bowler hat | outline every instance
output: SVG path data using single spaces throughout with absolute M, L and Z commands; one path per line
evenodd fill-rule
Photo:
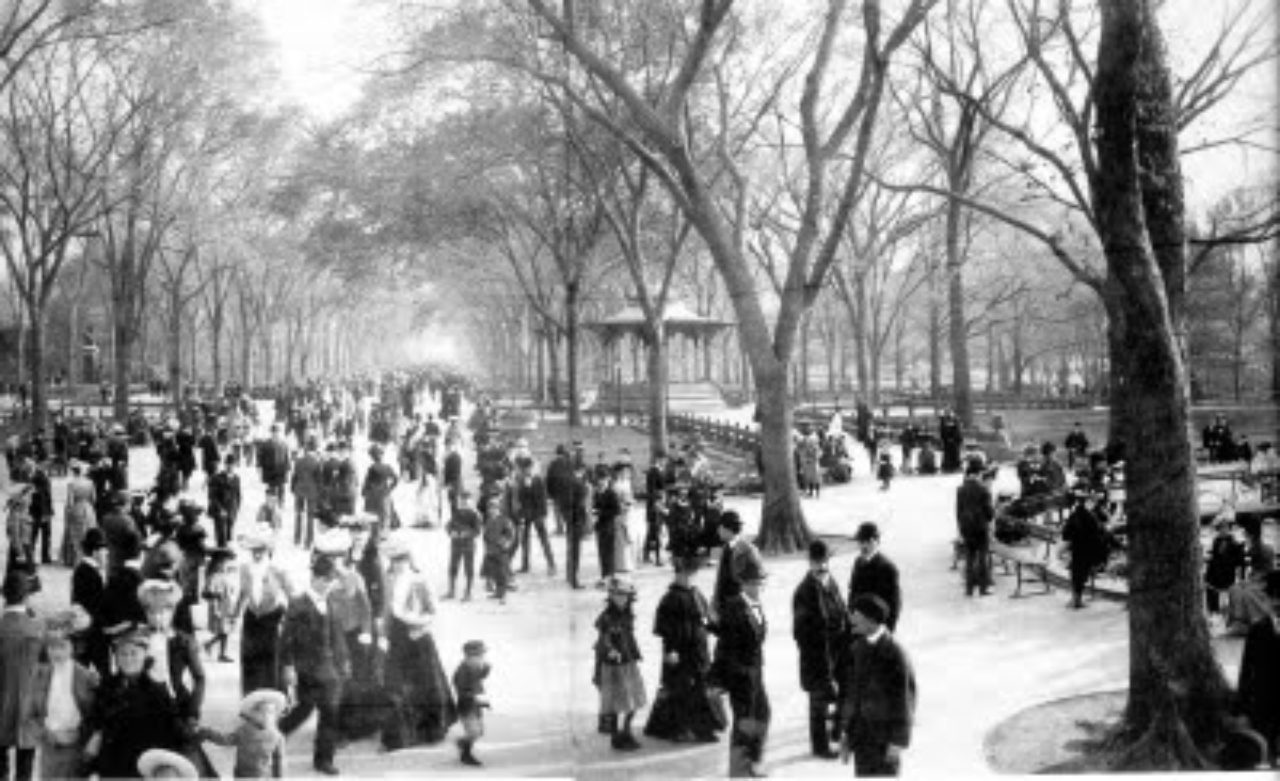
M 862 542 L 880 539 L 880 533 L 877 525 L 873 522 L 863 522 L 858 528 L 855 537 L 855 541 Z
M 871 594 L 861 594 L 855 597 L 851 605 L 851 611 L 857 613 L 878 624 L 886 623 L 889 613 L 888 605 L 878 596 Z
M 608 583 L 608 594 L 611 596 L 618 594 L 634 597 L 636 593 L 636 589 L 633 583 L 623 577 L 613 576 Z
M 732 510 L 728 510 L 721 515 L 719 521 L 719 526 L 727 529 L 736 534 L 741 532 L 743 528 L 743 524 L 741 518 L 737 512 Z
M 80 546 L 82 552 L 87 555 L 91 555 L 96 551 L 101 549 L 107 547 L 105 536 L 101 529 L 97 527 L 91 527 L 86 531 L 84 536 L 81 541 Z
M 467 656 L 473 656 L 487 653 L 488 650 L 486 644 L 481 640 L 471 640 L 463 644 L 463 653 Z
M 808 551 L 808 557 L 810 561 L 827 561 L 830 557 L 830 552 L 827 544 L 824 540 L 816 539 L 810 543 Z

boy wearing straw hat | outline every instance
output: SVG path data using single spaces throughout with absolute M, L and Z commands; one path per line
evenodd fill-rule
M 238 711 L 241 721 L 234 730 L 225 733 L 203 726 L 199 731 L 200 738 L 218 745 L 234 747 L 236 752 L 233 774 L 234 778 L 274 778 L 276 766 L 284 766 L 283 752 L 285 745 L 285 738 L 278 725 L 279 718 L 287 706 L 287 699 L 283 693 L 273 689 L 260 689 L 250 693 L 241 700 Z
M 162 749 L 152 749 L 143 753 L 138 761 L 138 774 L 145 779 L 198 779 L 199 775 L 195 767 L 188 759 L 177 753 Z

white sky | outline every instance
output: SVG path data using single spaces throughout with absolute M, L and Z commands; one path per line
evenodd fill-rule
M 279 45 L 280 67 L 288 89 L 288 97 L 321 118 L 333 118 L 357 99 L 363 78 L 359 69 L 388 44 L 387 7 L 379 0 L 239 0 L 247 7 L 258 11 L 269 34 Z M 1192 205 L 1210 202 L 1234 187 L 1249 181 L 1262 181 L 1270 171 L 1273 177 L 1277 161 L 1275 153 L 1243 151 L 1239 148 L 1195 155 L 1183 159 Z M 1218 15 L 1205 12 L 1204 0 L 1168 0 L 1162 17 L 1175 61 L 1189 48 L 1201 50 L 1218 27 Z M 1277 80 L 1278 67 L 1263 67 L 1238 87 L 1239 93 L 1216 111 L 1205 130 L 1216 135 L 1236 117 L 1268 103 L 1275 107 L 1280 91 Z M 1182 137 L 1185 146 L 1199 140 L 1193 129 Z M 1244 0 L 1259 10 L 1275 0 Z M 1273 107 L 1272 116 L 1280 115 Z

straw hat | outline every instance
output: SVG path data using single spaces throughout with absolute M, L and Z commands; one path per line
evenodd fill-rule
M 403 534 L 392 534 L 387 537 L 381 545 L 381 553 L 390 560 L 411 557 L 412 553 L 411 547 L 408 539 Z
M 152 579 L 143 582 L 138 588 L 138 598 L 143 607 L 148 610 L 159 608 L 176 608 L 182 597 L 182 589 L 176 582 Z
M 287 704 L 287 698 L 283 693 L 273 689 L 258 689 L 243 697 L 239 706 L 239 714 L 248 715 L 263 704 L 272 704 L 276 706 L 277 712 L 283 711 Z
M 330 556 L 347 554 L 351 550 L 353 542 L 349 531 L 340 527 L 330 529 L 316 536 L 314 541 L 313 550 L 316 554 Z
M 165 770 L 176 772 L 178 778 L 187 779 L 198 779 L 199 775 L 193 763 L 180 754 L 170 751 L 159 749 L 152 749 L 143 753 L 138 761 L 138 772 L 144 778 L 155 778 L 160 771 Z

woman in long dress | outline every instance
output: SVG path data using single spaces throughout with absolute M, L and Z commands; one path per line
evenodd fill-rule
M 385 622 L 388 644 L 384 684 L 393 704 L 394 718 L 383 729 L 383 746 L 390 750 L 421 744 L 433 744 L 442 740 L 450 727 L 457 719 L 456 707 L 449 680 L 441 663 L 433 634 L 435 618 L 435 600 L 426 581 L 413 566 L 408 541 L 401 535 L 393 535 L 384 543 L 383 552 L 389 562 L 386 590 Z
M 634 570 L 635 548 L 630 526 L 631 510 L 634 504 L 634 489 L 633 484 L 634 468 L 628 463 L 619 463 L 614 465 L 615 487 L 621 506 L 621 511 L 614 522 L 613 541 L 613 573 L 629 573 Z
M 272 540 L 265 530 L 257 529 L 240 542 L 250 553 L 249 560 L 240 568 L 239 596 L 233 616 L 240 615 L 242 610 L 240 658 L 242 696 L 259 689 L 272 689 L 284 691 L 279 660 L 281 627 L 288 601 L 288 596 L 281 573 L 273 565 L 270 555 Z
M 96 490 L 92 481 L 85 477 L 83 464 L 74 461 L 70 466 L 71 476 L 67 485 L 67 500 L 64 511 L 64 527 L 60 555 L 61 562 L 66 566 L 74 566 L 78 560 L 81 541 L 88 529 L 96 526 L 96 515 L 94 509 L 96 498 Z
M 709 694 L 706 680 L 711 660 L 708 643 L 708 601 L 692 581 L 701 566 L 701 559 L 687 550 L 673 550 L 672 561 L 675 571 L 675 579 L 659 603 L 655 617 L 654 632 L 662 640 L 662 665 L 660 686 L 643 733 L 648 736 L 682 742 L 716 742 L 716 732 L 724 728 L 724 714 L 718 713 Z

